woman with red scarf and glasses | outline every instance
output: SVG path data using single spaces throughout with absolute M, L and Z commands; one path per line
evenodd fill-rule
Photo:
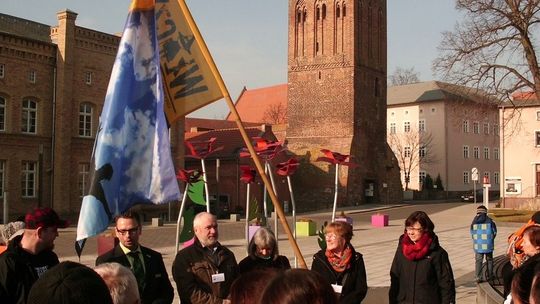
M 439 244 L 438 239 L 434 232 L 434 224 L 424 211 L 415 211 L 405 220 L 405 232 L 400 238 L 397 250 L 390 270 L 391 282 L 389 293 L 389 303 L 440 304 L 446 304 L 455 303 L 455 284 L 451 267 L 447 252 Z
M 324 277 L 325 281 L 332 285 L 333 289 L 337 296 L 340 304 L 349 303 L 359 303 L 363 300 L 367 293 L 367 283 L 366 272 L 362 254 L 356 252 L 350 242 L 353 235 L 351 225 L 345 222 L 337 221 L 327 225 L 325 229 L 326 249 L 318 252 L 314 256 L 311 270 L 320 274 Z

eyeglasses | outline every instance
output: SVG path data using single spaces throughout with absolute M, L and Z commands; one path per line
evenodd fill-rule
M 117 232 L 122 235 L 126 235 L 128 234 L 132 235 L 138 232 L 139 227 L 138 226 L 130 229 L 124 230 L 119 230 L 117 227 L 116 230 Z
M 407 230 L 405 231 L 412 232 L 414 231 L 419 232 L 423 231 L 423 228 L 422 227 L 418 228 L 409 226 L 409 227 L 404 228 Z
M 325 239 L 330 240 L 335 240 L 337 239 L 337 235 L 333 233 L 329 233 L 325 235 Z

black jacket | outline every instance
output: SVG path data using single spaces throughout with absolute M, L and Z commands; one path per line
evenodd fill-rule
M 328 261 L 324 250 L 321 250 L 314 255 L 311 270 L 316 272 L 322 275 L 329 284 L 337 284 L 342 286 L 342 292 L 339 298 L 339 304 L 360 303 L 364 299 L 367 293 L 367 279 L 365 267 L 362 255 L 354 250 L 351 245 L 353 251 L 353 255 L 350 261 L 351 265 L 348 269 L 341 273 L 335 271 Z
M 182 304 L 221 304 L 229 295 L 230 286 L 236 278 L 238 274 L 238 266 L 233 252 L 219 244 L 215 252 L 211 254 L 210 249 L 204 248 L 196 238 L 194 244 L 178 252 L 173 263 L 172 269 L 173 275 Z M 223 273 L 225 278 L 225 282 L 212 283 L 212 274 Z
M 12 241 L 7 250 L 0 255 L 0 303 L 5 304 L 25 304 L 26 300 L 31 287 L 39 277 L 46 271 L 59 263 L 58 257 L 53 251 L 49 250 L 43 251 L 36 255 L 32 255 L 20 247 L 20 242 L 23 236 L 18 236 Z
M 241 261 L 238 266 L 240 274 L 246 273 L 250 271 L 255 269 L 268 268 L 274 268 L 280 270 L 285 270 L 291 268 L 289 260 L 284 256 L 279 255 L 275 260 L 271 259 L 264 259 L 252 256 L 248 256 Z
M 163 260 L 162 255 L 158 252 L 148 248 L 140 246 L 144 261 L 145 273 L 145 285 L 141 297 L 142 304 L 168 304 L 172 303 L 174 296 L 174 290 L 169 279 Z M 116 262 L 130 269 L 131 265 L 119 244 L 111 250 L 100 256 L 96 260 L 96 265 L 104 263 Z
M 427 254 L 423 259 L 415 261 L 408 260 L 404 255 L 402 249 L 403 234 L 400 238 L 397 250 L 390 270 L 391 282 L 389 293 L 389 303 L 425 304 L 450 304 L 455 303 L 455 284 L 451 265 L 447 253 L 439 244 L 437 236 L 434 235 L 432 243 Z

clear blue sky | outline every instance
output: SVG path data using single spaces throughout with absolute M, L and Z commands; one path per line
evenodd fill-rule
M 282 0 L 186 0 L 234 101 L 244 86 L 250 89 L 287 82 L 287 43 L 288 1 Z M 431 63 L 436 55 L 442 32 L 452 30 L 459 17 L 455 9 L 455 0 L 388 0 L 388 72 L 392 73 L 396 67 L 413 68 L 420 73 L 420 79 L 424 81 L 434 79 L 431 70 Z M 2 0 L 0 12 L 51 25 L 57 25 L 56 13 L 67 8 L 78 13 L 77 25 L 109 33 L 122 32 L 130 0 Z M 225 104 L 221 101 L 195 112 L 192 116 L 212 118 L 222 118 L 229 112 Z

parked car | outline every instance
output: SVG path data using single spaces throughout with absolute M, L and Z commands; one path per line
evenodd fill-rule
M 474 202 L 474 191 L 472 190 L 461 196 L 461 201 L 464 202 Z M 477 189 L 476 192 L 476 202 L 482 202 L 483 200 L 483 190 L 481 189 Z

